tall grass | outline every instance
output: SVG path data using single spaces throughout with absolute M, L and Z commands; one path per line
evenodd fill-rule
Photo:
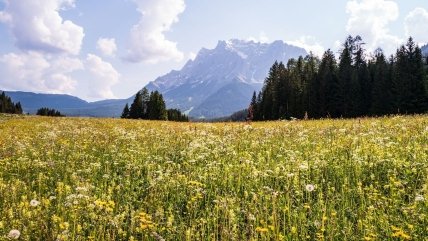
M 0 120 L 0 241 L 14 238 L 12 230 L 19 231 L 19 240 L 427 240 L 428 234 L 428 175 L 428 116 L 398 117 L 373 119 L 276 122 L 245 124 L 206 124 L 151 122 L 127 120 L 29 117 L 22 118 L 2 116 Z

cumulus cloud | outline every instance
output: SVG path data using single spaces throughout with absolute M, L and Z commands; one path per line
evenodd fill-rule
M 92 100 L 96 100 L 110 98 L 116 98 L 112 91 L 112 86 L 119 81 L 120 75 L 110 63 L 106 62 L 96 55 L 90 54 L 82 61 L 75 57 L 70 57 L 66 55 L 59 55 L 45 54 L 34 51 L 29 51 L 21 54 L 11 53 L 0 56 L 0 89 L 11 90 L 23 90 L 37 92 L 63 94 L 61 93 L 74 94 Z M 84 93 L 85 96 L 81 96 L 80 88 L 87 88 L 87 92 Z M 77 80 L 72 76 L 77 73 L 80 73 L 81 79 Z
M 104 55 L 109 56 L 114 56 L 116 51 L 117 51 L 117 47 L 116 42 L 114 38 L 99 38 L 97 42 L 97 49 L 101 51 Z
M 74 71 L 83 69 L 83 65 L 79 59 L 63 56 L 44 55 L 38 52 L 32 51 L 20 54 L 12 53 L 6 54 L 0 57 L 0 79 L 2 80 L 0 83 L 0 89 L 23 90 L 39 92 L 60 93 L 69 93 L 75 89 L 77 81 L 69 75 Z
M 405 31 L 407 36 L 412 36 L 415 40 L 417 42 L 424 44 L 428 43 L 428 11 L 423 8 L 416 8 L 408 14 L 405 19 Z
M 25 51 L 41 51 L 49 53 L 67 53 L 75 55 L 79 53 L 84 35 L 84 29 L 68 20 L 64 20 L 59 13 L 62 10 L 74 7 L 74 0 L 3 0 L 6 5 L 5 9 L 0 13 L 0 21 L 4 22 L 10 29 L 15 39 L 17 47 Z
M 177 48 L 177 44 L 167 39 L 166 40 L 165 32 L 169 31 L 172 25 L 178 21 L 178 17 L 185 9 L 185 4 L 184 0 L 133 0 L 137 5 L 137 9 L 141 16 L 139 23 L 133 26 L 130 33 L 130 45 L 126 59 L 132 62 L 136 62 L 157 63 L 157 62 L 170 60 L 181 61 L 184 56 Z
M 88 54 L 85 61 L 85 65 L 91 76 L 89 93 L 90 97 L 96 99 L 111 98 L 115 98 L 111 88 L 115 84 L 119 81 L 120 75 L 110 63 L 106 62 L 99 57 L 93 54 Z
M 304 48 L 306 51 L 311 52 L 315 55 L 321 57 L 325 51 L 325 49 L 321 44 L 317 42 L 315 38 L 311 36 L 303 36 L 298 39 L 299 40 L 289 41 L 285 41 L 289 44 L 299 47 Z
M 379 47 L 382 47 L 386 53 L 391 53 L 402 43 L 401 39 L 389 33 L 388 24 L 398 19 L 399 15 L 399 8 L 396 2 L 388 0 L 352 0 L 347 3 L 346 11 L 350 16 L 346 29 L 350 35 L 360 35 L 367 44 L 368 49 L 372 51 Z

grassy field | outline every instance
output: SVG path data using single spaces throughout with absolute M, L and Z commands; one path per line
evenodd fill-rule
M 152 122 L 109 119 L 50 118 L 0 116 L 0 240 L 18 239 L 25 240 L 428 240 L 428 116 L 398 117 L 373 119 L 304 121 L 243 124 L 205 124 Z

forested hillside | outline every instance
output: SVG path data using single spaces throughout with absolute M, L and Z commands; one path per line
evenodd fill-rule
M 321 60 L 313 55 L 292 59 L 286 64 L 276 62 L 271 68 L 262 90 L 258 95 L 254 93 L 251 103 L 251 107 L 255 120 L 272 120 L 284 118 L 322 118 L 329 117 L 336 118 L 341 117 L 348 118 L 364 116 L 375 116 L 391 114 L 408 114 L 425 113 L 428 109 L 427 74 L 425 59 L 422 55 L 421 49 L 415 43 L 411 37 L 405 45 L 399 48 L 393 56 L 386 56 L 380 48 L 372 54 L 367 54 L 364 48 L 364 41 L 358 36 L 354 38 L 349 36 L 344 44 L 338 62 L 332 50 L 326 51 Z
M 20 114 L 24 113 L 23 112 L 20 102 L 17 102 L 15 105 L 14 101 L 13 103 L 10 97 L 5 94 L 5 92 L 2 92 L 0 96 L 0 113 Z

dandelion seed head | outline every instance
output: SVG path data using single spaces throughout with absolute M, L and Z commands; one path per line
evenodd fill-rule
M 40 202 L 34 199 L 30 201 L 30 206 L 35 207 L 37 207 L 40 203 Z
M 310 192 L 314 191 L 315 188 L 314 185 L 310 184 L 307 184 L 305 187 L 306 191 Z
M 14 229 L 10 231 L 8 235 L 8 238 L 13 239 L 17 239 L 19 238 L 21 234 L 19 230 Z

